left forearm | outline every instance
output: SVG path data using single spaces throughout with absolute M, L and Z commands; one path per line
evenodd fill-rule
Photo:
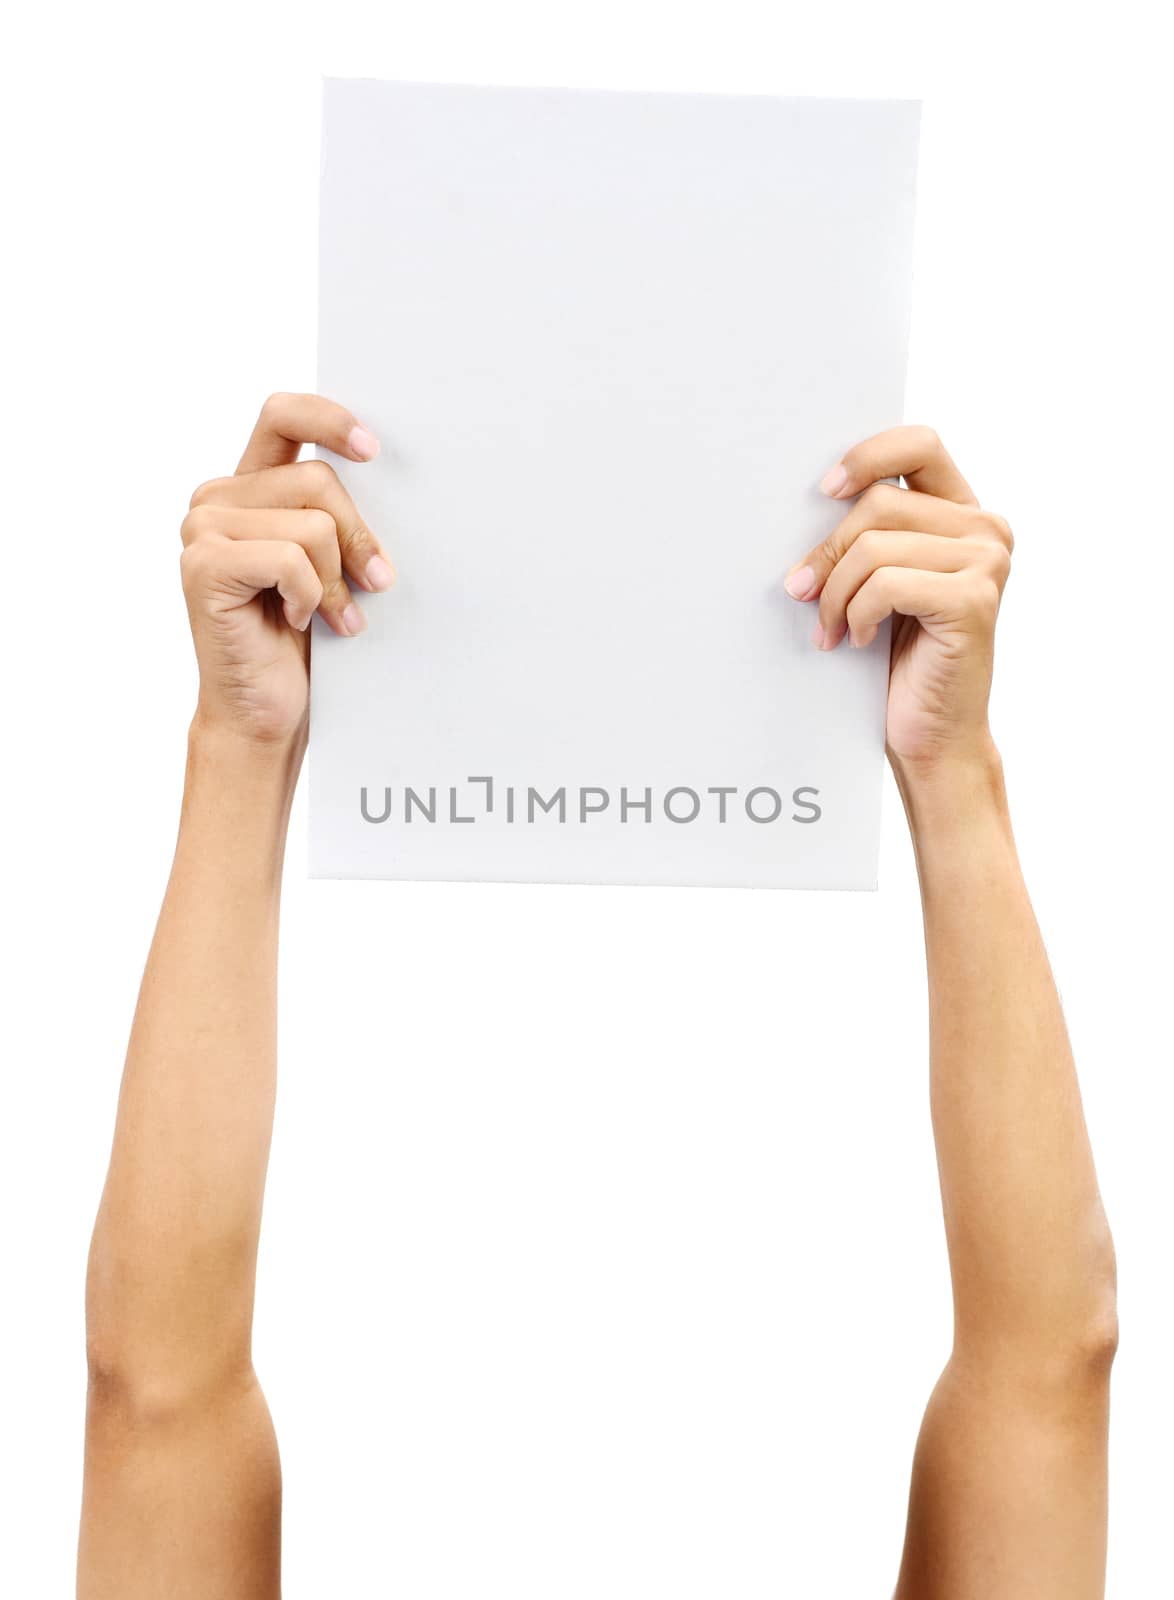
M 246 747 L 194 724 L 191 734 L 183 810 L 173 869 L 145 971 L 124 1072 L 110 1167 L 93 1238 L 87 1296 L 91 1341 L 113 1353 L 110 1358 L 140 1368 L 162 1361 L 204 1365 L 248 1361 L 255 1259 L 271 1133 L 275 1082 L 277 928 L 285 832 L 300 746 Z

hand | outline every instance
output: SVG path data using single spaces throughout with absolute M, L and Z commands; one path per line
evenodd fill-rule
M 195 490 L 183 528 L 182 576 L 200 674 L 197 721 L 263 742 L 284 742 L 304 736 L 308 703 L 309 621 L 316 610 L 340 636 L 360 634 L 367 624 L 346 579 L 369 593 L 387 589 L 396 577 L 381 544 L 363 521 L 332 467 L 320 460 L 297 461 L 302 443 L 317 443 L 354 462 L 371 460 L 379 451 L 378 441 L 341 405 L 314 395 L 277 394 L 267 400 L 234 476 L 208 481 Z
M 835 649 L 846 636 L 855 647 L 870 644 L 884 618 L 894 615 L 886 732 L 889 755 L 894 766 L 921 769 L 957 755 L 985 754 L 991 748 L 987 715 L 996 617 L 1009 571 L 1013 539 L 1007 522 L 982 508 L 935 433 L 923 427 L 902 427 L 877 435 L 853 448 L 826 476 L 820 488 L 837 500 L 859 499 L 830 535 L 790 570 L 785 585 L 794 599 L 819 602 L 814 642 L 821 651 Z M 903 476 L 907 489 L 880 480 Z

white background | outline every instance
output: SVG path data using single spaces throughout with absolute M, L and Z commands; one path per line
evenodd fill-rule
M 1120 1261 L 1123 1342 L 1114 1381 L 1112 1597 L 1172 1590 L 1169 908 L 1170 369 L 1167 88 L 1156 6 L 661 4 L 350 4 L 25 8 L 4 39 L 4 691 L 5 1059 L 0 1144 L 4 1276 L 1 1591 L 30 1598 L 70 1592 L 84 1394 L 82 1275 L 137 978 L 168 866 L 194 677 L 177 578 L 178 524 L 195 482 L 230 469 L 264 393 L 313 382 L 318 73 L 627 87 L 925 96 L 909 419 L 937 425 L 985 501 L 1011 518 L 1020 542 L 1003 617 L 995 711 L 1025 863 L 1065 998 Z M 288 1596 L 884 1596 L 896 1572 L 911 1442 L 949 1338 L 947 1286 L 927 1115 L 920 933 L 909 849 L 890 790 L 878 896 L 307 883 L 301 809 L 294 822 L 285 910 L 282 1082 L 262 1255 L 256 1354 L 283 1440 Z

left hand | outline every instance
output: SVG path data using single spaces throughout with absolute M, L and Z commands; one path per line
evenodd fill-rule
M 1012 532 L 1003 518 L 983 509 L 936 434 L 924 427 L 901 427 L 877 435 L 852 448 L 821 482 L 825 494 L 856 503 L 828 537 L 791 568 L 785 585 L 794 599 L 819 602 L 814 645 L 832 651 L 847 637 L 858 648 L 871 643 L 885 617 L 894 616 L 886 733 L 890 758 L 895 764 L 920 767 L 984 752 L 990 747 L 987 707 L 992 676 L 995 622 L 1010 567 Z M 880 480 L 903 477 L 905 489 Z

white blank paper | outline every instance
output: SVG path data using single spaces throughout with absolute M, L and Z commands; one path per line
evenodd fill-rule
M 361 597 L 371 626 L 359 640 L 337 639 L 317 620 L 312 644 L 311 869 L 315 876 L 855 888 L 875 886 L 889 631 L 865 651 L 816 652 L 810 638 L 816 614 L 783 594 L 785 570 L 845 513 L 815 486 L 851 442 L 902 420 L 919 108 L 908 103 L 326 82 L 321 195 L 319 389 L 348 405 L 384 442 L 374 464 L 334 463 L 401 573 L 390 594 Z

